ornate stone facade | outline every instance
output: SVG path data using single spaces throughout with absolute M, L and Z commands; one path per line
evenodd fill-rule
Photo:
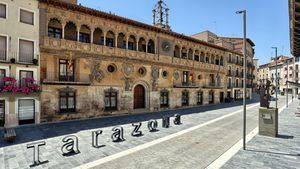
M 154 111 L 177 108 L 185 106 L 193 106 L 223 102 L 226 96 L 227 86 L 226 72 L 229 52 L 241 56 L 242 54 L 180 34 L 141 23 L 114 15 L 76 5 L 50 0 L 40 0 L 40 12 L 45 22 L 40 24 L 41 44 L 41 79 L 43 83 L 43 91 L 41 95 L 41 102 L 42 122 L 103 116 L 112 114 L 135 113 L 138 108 L 147 111 Z

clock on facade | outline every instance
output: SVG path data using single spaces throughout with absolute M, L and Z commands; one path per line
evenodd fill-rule
M 165 41 L 162 43 L 162 47 L 163 51 L 168 52 L 169 52 L 171 48 L 171 44 L 167 41 Z

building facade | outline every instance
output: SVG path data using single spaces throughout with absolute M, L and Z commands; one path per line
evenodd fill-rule
M 40 107 L 39 103 L 40 87 L 38 83 L 39 75 L 39 17 L 38 0 L 24 0 L 20 1 L 0 0 L 0 127 L 3 126 L 8 127 L 32 123 L 39 123 L 40 115 Z
M 233 55 L 239 58 L 243 55 L 238 52 L 164 29 L 138 22 L 114 15 L 91 9 L 72 3 L 67 3 L 50 0 L 40 0 L 40 12 L 41 20 L 40 25 L 41 77 L 43 92 L 41 93 L 42 107 L 41 122 L 94 117 L 106 115 L 133 112 L 139 109 L 153 111 L 177 108 L 187 106 L 193 106 L 223 102 L 227 96 L 227 67 L 229 55 Z M 237 85 L 241 84 L 240 80 Z

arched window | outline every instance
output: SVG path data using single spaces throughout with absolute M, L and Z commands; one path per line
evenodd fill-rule
M 136 50 L 136 38 L 132 35 L 130 35 L 128 42 L 128 49 L 131 50 Z
M 113 32 L 112 31 L 108 31 L 106 35 L 106 46 L 110 47 L 114 47 L 115 45 L 115 36 Z
M 193 50 L 191 49 L 189 49 L 188 54 L 188 58 L 189 60 L 193 60 Z
M 99 45 L 104 45 L 104 36 L 103 32 L 100 28 L 96 28 L 93 33 L 93 43 Z
M 68 22 L 65 26 L 64 33 L 65 39 L 68 40 L 77 41 L 77 29 L 76 25 L 72 22 Z
M 206 63 L 209 63 L 210 62 L 210 58 L 208 56 L 210 55 L 207 53 L 205 60 Z
M 86 25 L 82 25 L 80 29 L 79 36 L 79 41 L 85 43 L 90 43 L 90 36 L 91 32 L 90 28 Z
M 146 42 L 144 38 L 141 37 L 139 40 L 138 45 L 138 51 L 142 52 L 146 52 L 146 46 L 147 48 L 146 43 Z
M 205 62 L 205 56 L 204 52 L 201 52 L 200 56 L 200 60 L 201 62 Z
M 52 20 L 51 18 L 48 24 L 48 37 L 56 38 L 61 39 L 62 37 L 62 25 L 60 21 L 58 19 L 54 18 Z
M 220 65 L 222 65 L 223 67 L 224 63 L 223 56 L 221 56 L 220 61 Z
M 199 52 L 200 51 L 196 50 L 194 56 L 194 60 L 199 62 L 200 61 Z
M 215 56 L 213 55 L 211 55 L 211 64 L 215 64 Z
M 124 34 L 123 33 L 119 33 L 118 35 L 118 39 L 117 43 L 118 41 L 117 47 L 122 49 L 126 49 L 126 38 Z
M 228 86 L 227 84 L 228 88 L 230 88 L 232 87 L 232 83 L 231 78 L 228 78 Z
M 187 59 L 187 50 L 184 46 L 181 51 L 181 55 L 182 59 Z
M 153 40 L 151 38 L 148 42 L 148 47 L 147 45 L 148 50 L 147 48 L 148 53 L 150 53 L 154 54 L 155 52 L 155 44 Z
M 174 57 L 180 58 L 180 47 L 176 45 L 174 51 Z

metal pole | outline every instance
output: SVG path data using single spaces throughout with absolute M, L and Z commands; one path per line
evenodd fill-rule
M 288 72 L 289 66 L 288 68 L 289 64 L 289 59 L 287 59 L 287 75 L 286 88 L 286 107 L 288 107 L 288 84 L 289 70 Z
M 238 11 L 235 13 L 239 14 L 243 14 L 243 30 L 244 34 L 243 41 L 243 52 L 244 58 L 243 62 L 244 66 L 244 72 L 243 76 L 244 80 L 243 87 L 244 94 L 243 95 L 243 150 L 246 150 L 246 91 L 246 73 L 247 69 L 246 46 L 246 39 L 247 41 L 246 34 L 246 10 L 242 10 L 244 11 Z
M 276 77 L 275 82 L 275 108 L 277 109 L 278 108 L 277 105 L 277 98 L 278 98 L 277 94 L 278 90 L 277 92 L 278 88 L 278 67 L 277 62 L 278 64 L 277 59 L 278 61 L 277 51 L 277 47 L 273 47 L 271 48 L 275 49 L 275 64 L 276 62 L 275 71 L 275 79 Z

